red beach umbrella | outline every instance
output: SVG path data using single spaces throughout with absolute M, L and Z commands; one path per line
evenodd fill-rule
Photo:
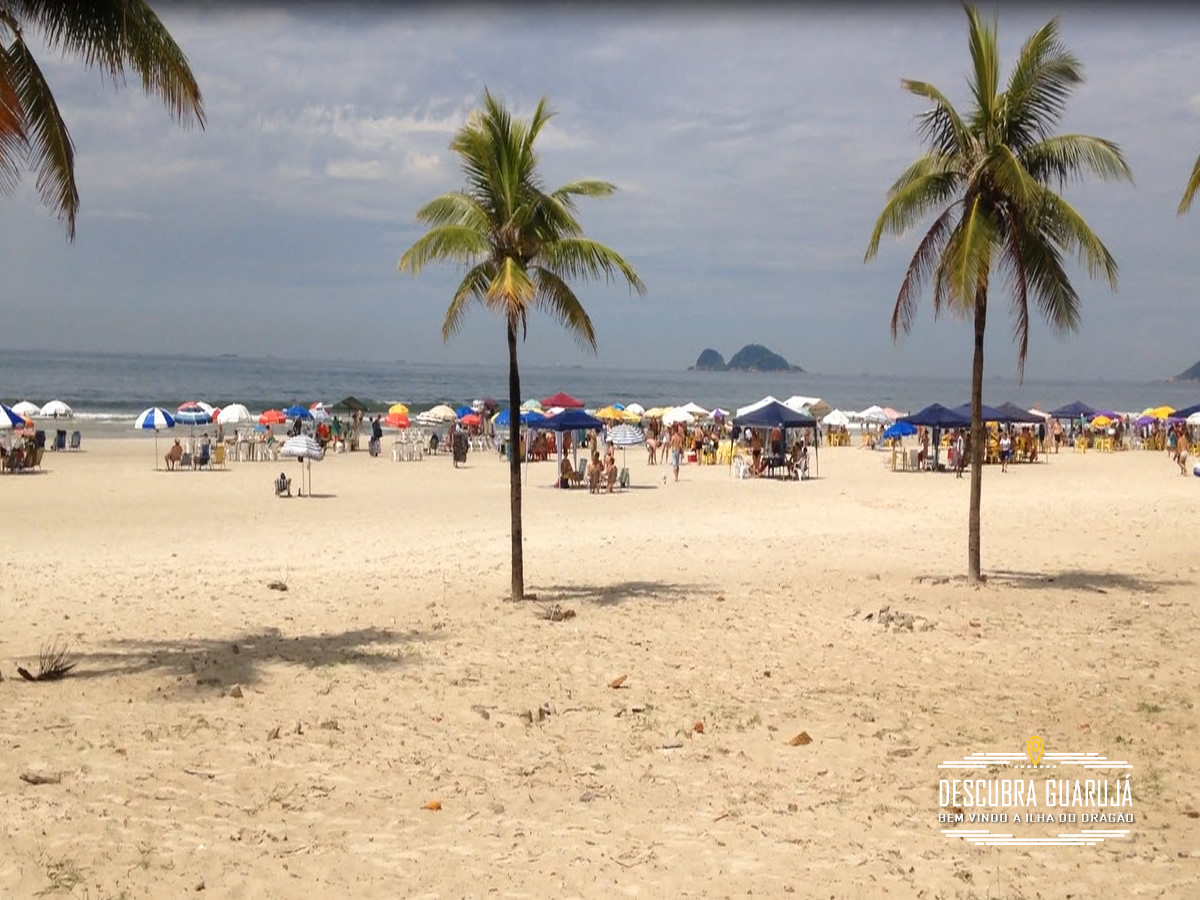
M 554 407 L 571 408 L 584 408 L 584 402 L 561 391 L 551 396 L 541 400 L 542 406 L 547 409 Z
M 258 419 L 259 423 L 265 425 L 278 425 L 286 423 L 287 419 L 286 415 L 281 410 L 272 409 L 264 412 Z

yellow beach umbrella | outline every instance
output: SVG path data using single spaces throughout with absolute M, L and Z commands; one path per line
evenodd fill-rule
M 596 418 L 606 422 L 628 422 L 635 418 L 623 411 L 611 405 L 602 409 L 598 410 L 592 415 Z
M 1167 419 L 1171 414 L 1175 412 L 1175 409 L 1166 405 L 1155 408 L 1150 414 L 1159 419 Z
M 1099 415 L 1091 420 L 1091 425 L 1098 427 L 1106 427 L 1112 424 L 1112 419 L 1103 415 Z
M 409 409 L 404 403 L 397 403 L 389 407 L 387 411 L 388 415 L 409 415 Z
M 654 407 L 647 410 L 643 414 L 645 418 L 660 418 L 667 412 L 669 408 L 658 407 Z

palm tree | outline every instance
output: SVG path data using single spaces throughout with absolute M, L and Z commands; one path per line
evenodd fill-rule
M 1086 263 L 1089 277 L 1104 276 L 1115 291 L 1119 269 L 1111 254 L 1074 208 L 1056 191 L 1090 172 L 1104 180 L 1133 179 L 1116 143 L 1083 134 L 1054 134 L 1072 90 L 1083 81 L 1082 66 L 1060 41 L 1057 17 L 1035 32 L 1024 44 L 1003 91 L 1000 84 L 997 24 L 984 25 L 973 6 L 965 5 L 969 26 L 972 104 L 964 117 L 934 85 L 904 79 L 902 87 L 933 105 L 918 117 L 920 137 L 928 149 L 893 183 L 868 245 L 865 261 L 875 258 L 883 233 L 903 234 L 931 213 L 937 216 L 917 247 L 900 287 L 890 323 L 893 339 L 911 330 L 922 288 L 931 281 L 934 318 L 946 309 L 974 323 L 971 435 L 972 470 L 969 523 L 969 579 L 980 581 L 980 522 L 981 472 L 987 438 L 981 418 L 984 339 L 991 276 L 995 268 L 1004 276 L 1010 298 L 1019 373 L 1023 381 L 1030 322 L 1030 301 L 1054 332 L 1068 333 L 1079 327 L 1080 302 L 1063 265 L 1068 253 Z
M 143 0 L 95 0 L 85 3 L 45 0 L 0 0 L 0 193 L 11 191 L 19 180 L 22 165 L 28 165 L 38 173 L 36 185 L 42 200 L 65 222 L 68 238 L 73 241 L 80 196 L 75 182 L 73 142 L 51 90 L 26 41 L 26 28 L 39 33 L 49 49 L 80 58 L 87 66 L 98 68 L 118 85 L 123 84 L 127 68 L 140 77 L 144 91 L 158 95 L 175 119 L 186 125 L 195 120 L 202 128 L 205 120 L 201 94 L 184 55 L 156 15 Z
M 529 122 L 514 118 L 500 100 L 485 90 L 482 109 L 474 112 L 454 136 L 449 148 L 460 157 L 466 188 L 434 198 L 417 212 L 417 219 L 430 227 L 400 258 L 399 269 L 417 275 L 428 261 L 447 261 L 461 264 L 467 270 L 447 309 L 441 334 L 446 341 L 459 329 L 473 301 L 502 316 L 506 326 L 509 360 L 511 540 L 512 544 L 511 600 L 524 598 L 520 461 L 518 452 L 520 388 L 517 349 L 518 330 L 524 340 L 530 314 L 537 309 L 548 314 L 568 330 L 583 348 L 595 351 L 596 343 L 592 322 L 567 281 L 623 279 L 641 295 L 646 288 L 635 270 L 613 249 L 585 237 L 576 216 L 576 197 L 607 197 L 617 190 L 611 183 L 593 180 L 574 181 L 547 194 L 540 177 L 534 143 L 552 114 L 543 97 Z

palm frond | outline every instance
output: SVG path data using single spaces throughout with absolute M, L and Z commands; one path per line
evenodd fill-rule
M 1105 181 L 1124 180 L 1133 183 L 1133 175 L 1118 145 L 1111 141 L 1083 134 L 1065 134 L 1045 138 L 1021 151 L 1020 160 L 1031 176 L 1043 184 L 1056 183 L 1060 189 L 1073 182 L 1082 181 L 1085 175 L 1090 173 Z
M 37 173 L 36 185 L 43 202 L 54 210 L 65 224 L 69 239 L 74 239 L 76 218 L 79 206 L 79 196 L 74 173 L 74 147 L 67 127 L 45 77 L 21 36 L 17 34 L 8 49 L 7 60 L 10 83 L 19 103 L 29 163 Z
M 631 265 L 615 250 L 597 241 L 581 237 L 566 237 L 543 246 L 539 262 L 543 267 L 562 277 L 587 281 L 604 279 L 608 283 L 623 277 L 633 291 L 645 295 L 646 286 Z
M 1013 316 L 1014 340 L 1018 348 L 1018 378 L 1023 382 L 1025 362 L 1028 350 L 1029 322 L 1028 293 L 1028 276 L 1026 270 L 1024 256 L 1026 241 L 1021 222 L 1013 222 L 1010 226 L 1001 252 L 1000 261 L 1001 268 L 1007 273 L 1011 295 L 1010 302 L 1010 310 Z
M 460 329 L 466 313 L 472 301 L 482 301 L 492 277 L 489 264 L 485 262 L 472 267 L 464 277 L 454 295 L 445 315 L 442 331 L 443 341 L 447 341 Z
M 527 310 L 536 297 L 536 288 L 527 269 L 516 260 L 509 257 L 497 262 L 485 291 L 483 301 L 490 308 L 500 312 L 514 322 L 521 310 Z
M 969 46 L 973 75 L 969 83 L 975 104 L 971 120 L 971 131 L 979 133 L 984 132 L 994 121 L 995 105 L 999 88 L 999 53 L 997 43 L 997 25 L 995 20 L 990 27 L 981 21 L 977 8 L 969 4 L 965 6 L 969 24 Z
M 971 135 L 954 106 L 939 89 L 929 83 L 904 79 L 901 86 L 914 95 L 931 100 L 935 106 L 918 116 L 918 137 L 933 153 L 948 156 L 966 153 L 971 141 Z
M 398 271 L 410 271 L 415 277 L 429 261 L 446 261 L 468 264 L 474 263 L 487 254 L 489 247 L 487 234 L 472 227 L 461 225 L 439 225 L 431 229 L 414 243 L 402 256 L 398 264 Z
M 616 186 L 608 182 L 596 180 L 580 180 L 561 186 L 548 195 L 572 213 L 576 211 L 575 197 L 605 197 L 613 195 L 616 191 Z
M 1190 208 L 1197 192 L 1200 187 L 1200 157 L 1198 157 L 1194 166 L 1177 211 L 1177 215 L 1181 215 L 1187 212 Z
M 160 20 L 144 0 L 9 0 L 18 20 L 36 24 L 49 47 L 81 59 L 87 66 L 98 68 L 118 84 L 123 84 L 126 68 L 138 76 L 146 93 L 157 95 L 175 119 L 185 126 L 194 122 L 203 127 L 205 123 L 202 95 L 185 55 Z
M 973 307 L 977 292 L 987 287 L 989 274 L 1000 230 L 993 218 L 992 210 L 987 209 L 981 198 L 975 197 L 965 201 L 962 218 L 955 232 L 955 239 L 949 242 L 947 268 L 949 295 L 953 305 L 965 309 Z
M 958 194 L 963 179 L 955 169 L 955 159 L 937 154 L 926 154 L 914 162 L 889 189 L 888 200 L 875 225 L 865 255 L 865 262 L 873 259 L 877 254 L 881 238 L 886 233 L 902 235 L 931 212 L 954 199 Z
M 1082 217 L 1066 200 L 1052 192 L 1044 192 L 1037 228 L 1048 240 L 1068 253 L 1074 253 L 1085 266 L 1090 278 L 1104 277 L 1114 291 L 1117 287 L 1118 275 L 1118 265 L 1107 248 Z
M 537 287 L 537 307 L 549 315 L 570 333 L 580 347 L 596 352 L 596 338 L 594 329 L 590 318 L 575 294 L 563 279 L 550 270 L 537 266 L 534 270 L 534 280 Z
M 418 220 L 432 226 L 438 226 L 448 224 L 459 225 L 475 229 L 485 233 L 491 226 L 487 213 L 476 199 L 464 192 L 458 191 L 442 195 L 427 203 L 418 210 L 416 216 Z
M 916 316 L 918 299 L 925 283 L 935 271 L 944 251 L 949 234 L 953 231 L 958 204 L 953 204 L 940 214 L 920 242 L 912 258 L 898 293 L 891 322 L 891 331 L 894 341 L 900 332 L 909 334 Z
M 1003 96 L 1005 108 L 1005 132 L 1001 139 L 1019 149 L 1049 135 L 1064 115 L 1067 101 L 1075 87 L 1083 83 L 1082 66 L 1078 59 L 1066 50 L 1059 37 L 1059 20 L 1056 16 L 1027 39 L 1021 50 L 1011 73 L 1007 89 Z
M 12 66 L 7 46 L 0 44 L 0 194 L 10 192 L 20 180 L 20 163 L 25 157 L 27 144 L 20 98 L 15 88 Z

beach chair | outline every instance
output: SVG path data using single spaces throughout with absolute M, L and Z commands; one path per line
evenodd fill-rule
M 731 466 L 731 473 L 734 478 L 740 479 L 747 479 L 752 477 L 751 465 L 744 455 L 738 455 L 733 458 Z
M 51 448 L 55 451 L 61 451 L 66 450 L 67 444 L 67 431 L 60 429 L 56 431 L 54 442 Z
M 585 460 L 581 459 L 576 470 L 571 475 L 569 479 L 572 485 L 580 485 L 584 482 L 586 475 L 586 464 Z
M 226 459 L 227 449 L 224 444 L 217 444 L 214 450 L 213 466 L 220 466 L 223 470 L 226 465 Z
M 282 471 L 274 483 L 275 497 L 292 497 L 290 488 L 291 479 Z
M 69 447 L 70 450 L 79 450 L 81 443 L 81 433 L 78 429 L 71 433 Z
M 623 467 L 619 470 L 618 481 L 618 487 L 623 490 L 629 489 L 631 482 L 630 473 L 627 467 Z
M 195 459 L 195 468 L 200 469 L 211 467 L 211 449 L 209 445 L 201 446 L 201 450 Z
M 179 470 L 193 467 L 192 466 L 192 462 L 193 458 L 191 453 L 187 450 L 185 450 L 180 459 L 176 468 Z

